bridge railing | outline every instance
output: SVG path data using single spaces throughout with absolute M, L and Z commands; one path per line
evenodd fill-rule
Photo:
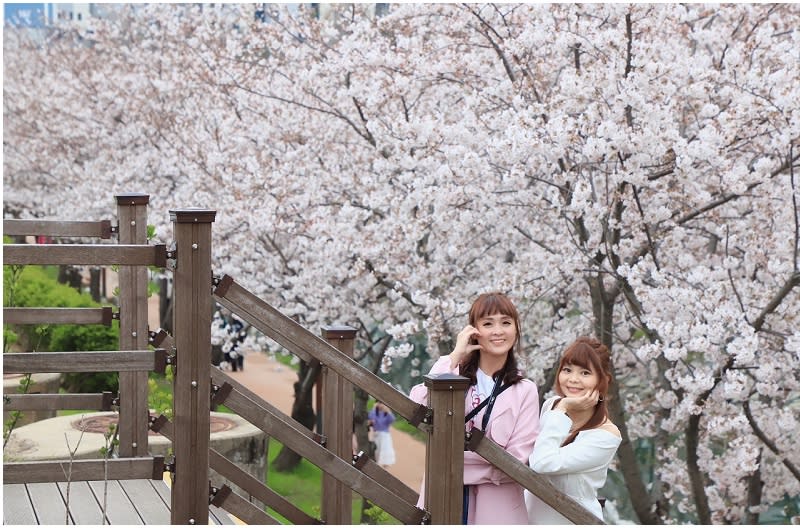
M 427 406 L 419 405 L 352 359 L 356 330 L 346 327 L 324 327 L 319 337 L 239 285 L 229 276 L 213 277 L 211 265 L 211 228 L 216 211 L 201 209 L 170 210 L 175 239 L 174 247 L 149 246 L 141 240 L 146 228 L 146 195 L 118 196 L 120 245 L 5 246 L 4 263 L 121 265 L 120 276 L 121 347 L 127 352 L 72 353 L 68 358 L 49 353 L 47 358 L 28 353 L 21 359 L 8 354 L 4 358 L 5 371 L 54 369 L 56 360 L 60 369 L 113 367 L 120 371 L 120 425 L 121 455 L 127 458 L 146 456 L 148 427 L 171 439 L 176 459 L 166 467 L 173 475 L 171 519 L 172 524 L 207 524 L 209 501 L 251 524 L 277 523 L 267 512 L 222 484 L 209 481 L 209 467 L 291 521 L 300 524 L 351 524 L 352 493 L 357 492 L 403 523 L 461 524 L 464 449 L 473 450 L 577 524 L 600 524 L 596 518 L 489 439 L 474 433 L 467 443 L 464 434 L 464 394 L 468 380 L 458 376 L 427 377 L 425 382 L 430 392 Z M 214 299 L 304 361 L 321 368 L 322 420 L 320 431 L 315 433 L 273 407 L 211 364 L 211 316 Z M 304 513 L 209 446 L 210 408 L 223 404 L 324 471 L 320 520 Z M 416 506 L 418 494 L 367 457 L 351 455 L 353 387 L 361 388 L 428 435 L 425 466 L 426 484 L 423 510 Z M 147 332 L 146 271 L 141 266 L 165 266 L 173 272 L 173 337 L 161 332 Z M 147 370 L 161 370 L 167 363 L 173 367 L 173 419 L 150 416 L 147 407 Z M 54 312 L 8 312 L 11 317 L 32 319 L 68 317 Z M 69 317 L 99 319 L 104 313 L 74 312 Z M 105 231 L 105 227 L 74 223 L 89 232 Z M 42 466 L 32 474 L 53 475 L 54 468 Z M 21 224 L 3 224 L 17 230 Z M 148 343 L 159 348 L 147 351 Z
M 473 450 L 576 524 L 602 524 L 602 522 L 575 501 L 552 486 L 546 478 L 535 473 L 493 441 L 480 435 L 473 435 L 467 444 L 464 433 L 464 393 L 468 386 L 466 378 L 447 375 L 425 379 L 431 394 L 428 407 L 418 404 L 360 365 L 347 353 L 309 331 L 236 283 L 232 277 L 227 275 L 216 281 L 214 296 L 217 301 L 285 348 L 307 362 L 318 361 L 328 370 L 383 402 L 410 423 L 429 434 L 426 452 L 426 487 L 425 510 L 413 514 L 412 518 L 435 524 L 461 524 L 463 476 L 463 449 Z M 349 439 L 352 429 L 352 412 L 326 418 L 331 431 L 347 432 L 347 453 L 350 449 Z M 349 524 L 349 512 L 338 511 L 325 521 L 337 524 Z M 371 478 L 378 483 L 387 482 L 388 472 L 373 464 Z M 404 489 L 407 499 L 417 492 L 402 484 L 391 483 L 394 489 Z M 374 502 L 399 519 L 403 520 L 378 500 Z M 335 495 L 341 492 L 332 486 L 322 491 Z M 342 395 L 335 393 L 326 396 L 334 403 Z M 347 504 L 345 495 L 338 495 L 340 504 Z M 326 328 L 322 333 L 329 338 L 334 334 Z M 342 331 L 340 338 L 354 339 Z M 352 409 L 351 398 L 349 406 L 339 405 L 343 409 Z M 337 418 L 339 424 L 330 423 Z
M 89 394 L 22 394 L 4 395 L 4 411 L 88 409 L 111 410 L 114 405 L 119 407 L 118 437 L 120 458 L 72 461 L 69 478 L 63 470 L 64 461 L 4 463 L 3 483 L 57 482 L 66 480 L 102 480 L 106 478 L 161 478 L 164 466 L 163 457 L 152 457 L 148 455 L 147 390 L 148 371 L 164 372 L 167 354 L 163 349 L 149 350 L 147 340 L 147 305 L 147 274 L 145 266 L 164 266 L 167 249 L 162 245 L 147 246 L 146 233 L 148 196 L 140 194 L 117 195 L 119 225 L 113 227 L 110 220 L 93 221 L 27 220 L 6 219 L 3 223 L 4 236 L 33 236 L 77 238 L 85 237 L 107 239 L 118 236 L 120 244 L 4 244 L 3 265 L 85 265 L 92 266 L 119 265 L 119 312 L 108 306 L 97 308 L 3 307 L 4 324 L 101 324 L 110 326 L 113 319 L 120 319 L 120 351 L 40 352 L 7 353 L 3 355 L 3 370 L 7 374 L 119 371 L 120 399 L 109 392 Z

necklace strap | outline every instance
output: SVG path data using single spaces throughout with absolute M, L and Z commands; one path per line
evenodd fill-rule
M 469 422 L 473 417 L 477 415 L 480 410 L 487 406 L 487 409 L 482 420 L 482 430 L 486 430 L 491 412 L 497 396 L 507 389 L 512 384 L 502 384 L 503 377 L 504 377 L 502 372 L 497 378 L 490 396 L 482 401 L 479 405 L 471 410 L 465 417 L 465 423 Z

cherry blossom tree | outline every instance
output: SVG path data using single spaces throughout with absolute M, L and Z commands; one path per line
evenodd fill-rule
M 610 497 L 646 524 L 752 522 L 800 494 L 798 442 L 800 351 L 800 285 L 797 170 L 800 132 L 800 10 L 792 4 L 680 5 L 402 4 L 377 19 L 363 5 L 341 5 L 325 16 L 277 7 L 259 21 L 250 6 L 153 5 L 118 8 L 85 29 L 64 27 L 36 41 L 21 31 L 4 31 L 4 214 L 74 218 L 76 206 L 88 217 L 113 215 L 113 193 L 148 192 L 160 239 L 171 240 L 168 208 L 199 206 L 218 210 L 214 226 L 215 266 L 308 327 L 342 322 L 358 327 L 361 350 L 375 350 L 386 371 L 404 360 L 422 335 L 432 357 L 449 351 L 472 297 L 491 288 L 508 292 L 522 309 L 526 373 L 546 392 L 552 383 L 552 367 L 565 345 L 581 334 L 597 334 L 612 350 L 617 383 L 609 405 L 623 435 L 616 468 L 627 495 Z

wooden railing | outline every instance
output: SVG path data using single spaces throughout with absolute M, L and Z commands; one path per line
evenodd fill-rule
M 119 372 L 120 394 L 125 396 L 116 400 L 110 392 L 94 394 L 17 394 L 4 396 L 4 410 L 53 410 L 80 409 L 111 410 L 113 402 L 119 405 L 119 458 L 71 461 L 70 481 L 141 478 L 161 478 L 164 470 L 164 457 L 152 457 L 148 455 L 147 390 L 148 371 L 164 372 L 167 354 L 163 349 L 150 350 L 147 341 L 147 309 L 146 305 L 147 283 L 146 266 L 164 266 L 167 251 L 164 246 L 149 246 L 146 242 L 146 207 L 149 196 L 138 194 L 117 195 L 120 226 L 113 228 L 110 220 L 70 222 L 50 220 L 3 220 L 4 234 L 12 236 L 42 235 L 50 237 L 90 237 L 108 239 L 116 232 L 122 244 L 112 245 L 68 244 L 4 244 L 3 265 L 43 264 L 119 265 L 120 288 L 119 303 L 120 311 L 115 314 L 110 306 L 98 308 L 26 308 L 4 307 L 4 324 L 111 324 L 113 318 L 120 318 L 120 351 L 36 352 L 3 354 L 3 373 L 22 374 L 49 372 Z M 4 463 L 3 482 L 9 483 L 57 482 L 66 478 L 62 468 L 65 461 L 48 462 Z
M 363 367 L 330 343 L 314 334 L 238 285 L 231 276 L 227 275 L 216 281 L 214 296 L 217 301 L 282 346 L 307 361 L 318 361 L 329 371 L 357 386 L 384 403 L 409 422 L 429 434 L 426 453 L 426 511 L 417 511 L 410 517 L 398 516 L 389 504 L 377 497 L 373 502 L 403 522 L 422 520 L 435 524 L 461 524 L 463 474 L 463 450 L 468 449 L 476 452 L 576 524 L 602 524 L 602 522 L 575 501 L 552 486 L 546 478 L 535 473 L 493 441 L 478 434 L 473 434 L 469 442 L 465 444 L 463 399 L 469 383 L 465 377 L 446 375 L 425 379 L 430 392 L 430 407 L 421 406 Z M 397 482 L 389 483 L 390 474 L 375 464 L 368 477 L 377 484 L 383 483 L 388 489 L 401 490 L 407 502 L 416 503 L 416 492 Z M 344 413 L 339 424 L 331 423 L 337 418 L 323 417 L 323 431 L 352 431 L 352 413 Z M 351 524 L 349 511 L 337 511 L 322 517 L 330 524 Z M 336 487 L 323 488 L 323 494 L 340 494 Z M 323 397 L 335 402 L 340 393 L 327 394 Z M 223 381 L 215 371 L 211 376 L 218 386 Z M 339 495 L 340 500 L 345 504 L 346 496 Z M 278 437 L 274 430 L 267 433 Z
M 171 439 L 175 458 L 167 467 L 179 484 L 172 486 L 172 524 L 207 524 L 209 501 L 251 524 L 274 524 L 278 521 L 221 482 L 209 482 L 209 467 L 295 524 L 351 524 L 352 492 L 360 494 L 403 523 L 461 524 L 464 449 L 473 450 L 576 524 L 602 524 L 594 516 L 491 440 L 475 433 L 465 442 L 463 396 L 469 381 L 459 376 L 425 377 L 429 391 L 429 406 L 419 405 L 352 359 L 356 330 L 346 327 L 324 327 L 319 337 L 237 284 L 231 276 L 213 278 L 211 268 L 211 229 L 215 211 L 192 209 L 170 211 L 175 237 L 174 248 L 168 252 L 164 246 L 148 246 L 142 237 L 146 224 L 146 195 L 118 196 L 120 245 L 5 246 L 4 263 L 71 264 L 120 264 L 120 346 L 125 352 L 83 352 L 62 356 L 57 353 L 4 355 L 5 372 L 30 372 L 32 368 L 93 369 L 102 364 L 105 371 L 110 359 L 120 374 L 120 414 L 121 466 L 136 467 L 138 474 L 149 474 L 129 457 L 146 458 L 148 427 Z M 219 369 L 211 367 L 210 321 L 214 299 L 302 360 L 321 366 L 322 418 L 320 430 L 315 433 L 273 407 Z M 210 408 L 223 404 L 324 471 L 320 520 L 303 512 L 209 446 Z M 416 507 L 419 494 L 367 457 L 351 455 L 353 388 L 358 386 L 428 435 L 425 466 L 426 482 L 425 509 Z M 146 270 L 140 266 L 165 266 L 173 271 L 173 336 L 163 331 L 149 332 L 146 326 Z M 173 420 L 149 415 L 147 408 L 147 370 L 161 370 L 167 363 L 175 369 L 173 392 Z M 105 321 L 106 314 L 95 311 L 5 310 L 4 314 L 14 321 Z M 11 403 L 19 408 L 47 404 L 60 408 L 89 401 L 74 395 L 41 399 L 15 397 Z M 3 224 L 8 234 L 54 234 L 61 232 L 45 222 L 36 223 L 36 233 L 26 233 L 21 220 Z M 85 233 L 106 232 L 107 227 L 73 222 Z M 82 395 L 104 409 L 108 404 L 105 395 Z M 40 466 L 34 473 L 43 477 L 54 469 Z M 11 467 L 11 474 L 20 475 L 21 471 Z

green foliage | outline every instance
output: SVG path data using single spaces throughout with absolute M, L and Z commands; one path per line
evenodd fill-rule
M 52 272 L 40 266 L 24 266 L 23 270 L 19 272 L 18 281 L 14 290 L 15 298 L 11 300 L 8 296 L 10 292 L 4 291 L 4 306 L 32 307 L 42 306 L 53 307 L 91 307 L 96 305 L 89 295 L 81 293 L 67 285 L 58 283 L 52 276 Z M 20 266 L 4 266 L 4 284 L 7 288 L 8 281 L 14 279 L 15 269 Z
M 97 306 L 89 295 L 79 293 L 70 286 L 58 283 L 49 270 L 40 266 L 4 266 L 4 306 L 15 307 L 88 307 Z M 24 347 L 33 348 L 33 343 L 36 343 L 36 350 L 53 350 L 50 344 L 51 332 L 54 327 L 50 326 L 46 327 L 40 326 L 24 325 L 13 329 L 18 335 L 20 344 Z
M 116 425 L 112 423 L 104 433 L 104 446 L 99 449 L 99 452 L 102 458 L 106 460 L 111 457 L 112 457 L 115 450 L 120 444 L 118 437 L 118 429 Z
M 104 350 L 109 351 L 118 349 L 118 321 L 114 320 L 111 327 L 99 325 L 59 325 L 52 330 L 51 341 L 51 349 L 61 351 L 89 351 Z M 64 375 L 62 385 L 68 392 L 87 392 L 118 391 L 118 372 L 107 372 L 103 373 L 68 373 Z
M 4 288 L 3 292 L 4 302 L 4 306 L 17 306 L 16 294 L 20 280 L 21 275 L 25 268 L 25 266 L 19 265 L 11 265 L 9 266 L 4 266 Z
M 365 510 L 364 511 L 364 516 L 368 519 L 364 519 L 364 521 L 367 521 L 366 524 L 392 524 L 392 517 L 382 509 L 375 505 L 373 505 Z
M 18 334 L 13 330 L 10 326 L 4 325 L 3 330 L 3 342 L 4 346 L 3 351 L 5 353 L 10 351 L 11 347 L 18 342 L 19 338 Z
M 101 350 L 118 350 L 119 337 L 118 323 L 115 319 L 110 327 L 102 325 L 60 325 L 52 329 L 50 342 L 52 350 L 67 351 L 78 350 L 82 351 Z
M 33 266 L 4 266 L 4 306 L 27 307 L 76 307 L 83 308 L 100 306 L 87 294 L 79 292 L 67 285 L 61 284 L 56 280 L 57 270 L 51 267 Z M 110 327 L 99 325 L 20 325 L 13 328 L 4 326 L 4 351 L 7 351 L 11 344 L 18 342 L 24 348 L 40 351 L 54 350 L 63 351 L 118 350 L 119 323 L 115 320 Z M 118 373 L 71 373 L 65 375 L 63 384 L 66 389 L 73 392 L 100 392 L 105 390 L 114 392 L 118 391 Z
M 173 412 L 173 390 L 172 386 L 174 375 L 171 369 L 168 369 L 165 375 L 150 372 L 148 382 L 148 405 L 150 409 L 153 409 L 156 416 L 163 415 L 172 420 Z

